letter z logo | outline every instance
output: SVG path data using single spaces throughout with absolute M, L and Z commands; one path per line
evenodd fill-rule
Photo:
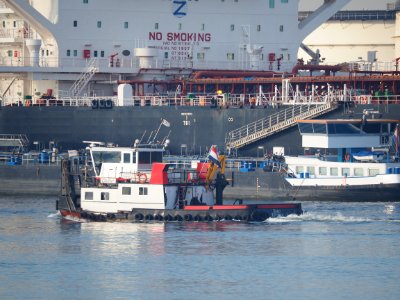
M 173 15 L 179 18 L 181 18 L 187 15 L 188 4 L 187 1 L 173 1 L 172 4 L 173 5 L 172 7 Z

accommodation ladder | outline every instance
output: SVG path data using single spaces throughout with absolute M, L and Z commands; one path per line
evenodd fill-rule
M 302 119 L 311 119 L 319 116 L 334 110 L 338 107 L 336 102 L 326 102 L 321 104 L 297 104 L 271 115 L 266 118 L 261 119 L 231 131 L 226 134 L 225 142 L 227 149 L 237 149 L 245 146 L 267 137 L 291 127 L 297 124 L 297 120 Z

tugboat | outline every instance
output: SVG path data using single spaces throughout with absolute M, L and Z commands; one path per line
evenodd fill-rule
M 223 190 L 229 183 L 224 174 L 225 170 L 225 156 L 218 154 L 214 145 L 208 156 L 209 162 L 199 162 L 196 169 L 180 169 L 163 162 L 163 154 L 169 140 L 162 144 L 147 143 L 142 145 L 137 139 L 133 147 L 121 147 L 95 142 L 88 142 L 87 153 L 84 164 L 80 163 L 81 159 L 77 157 L 67 159 L 62 162 L 62 189 L 56 206 L 63 218 L 81 221 L 94 221 L 107 222 L 114 221 L 137 222 L 168 222 L 175 221 L 179 222 L 200 221 L 208 222 L 215 221 L 230 221 L 261 222 L 271 217 L 286 216 L 292 214 L 302 215 L 301 203 L 280 203 L 246 204 L 240 201 L 228 205 L 223 203 Z

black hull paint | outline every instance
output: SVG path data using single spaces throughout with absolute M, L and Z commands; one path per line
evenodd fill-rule
M 217 144 L 222 151 L 225 146 L 225 134 L 232 130 L 275 113 L 287 107 L 275 108 L 258 108 L 254 109 L 195 107 L 182 106 L 176 107 L 115 107 L 111 109 L 93 109 L 88 107 L 3 107 L 0 111 L 0 134 L 26 134 L 30 142 L 38 141 L 47 149 L 49 141 L 55 141 L 61 150 L 83 149 L 83 140 L 113 142 L 121 146 L 131 146 L 135 139 L 140 137 L 147 131 L 145 141 L 149 136 L 150 132 L 157 129 L 162 119 L 170 121 L 171 127 L 162 126 L 156 140 L 161 141 L 171 131 L 169 138 L 172 146 L 168 150 L 173 154 L 204 154 L 212 144 Z M 238 150 L 238 156 L 258 156 L 257 150 L 259 146 L 264 146 L 265 151 L 271 151 L 273 146 L 284 146 L 286 155 L 296 155 L 303 152 L 300 135 L 296 126 Z M 319 118 L 345 118 L 350 117 L 361 118 L 364 109 L 370 109 L 379 110 L 384 118 L 400 118 L 400 105 L 359 105 L 351 108 L 351 115 L 342 107 Z M 186 113 L 191 113 L 191 115 L 181 115 Z M 183 149 L 183 144 L 188 146 Z

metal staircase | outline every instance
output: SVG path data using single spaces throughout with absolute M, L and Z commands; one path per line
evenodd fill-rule
M 332 102 L 327 102 L 322 104 L 294 105 L 288 108 L 270 116 L 256 121 L 227 133 L 225 140 L 226 147 L 230 149 L 237 149 L 272 135 L 295 125 L 297 120 L 302 119 L 311 119 L 329 112 L 335 110 L 337 107 L 336 103 Z
M 83 90 L 94 75 L 98 70 L 98 60 L 95 58 L 93 58 L 88 62 L 86 71 L 80 74 L 79 78 L 77 79 L 70 89 L 70 97 L 74 98 L 78 96 Z

